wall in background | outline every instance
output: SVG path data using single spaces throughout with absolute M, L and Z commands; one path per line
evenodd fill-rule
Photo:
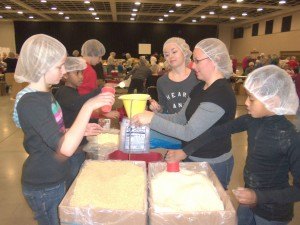
M 70 55 L 74 49 L 80 50 L 83 43 L 89 39 L 97 39 L 105 45 L 107 53 L 104 57 L 105 60 L 108 56 L 109 52 L 114 51 L 117 53 L 117 57 L 124 57 L 122 54 L 129 52 L 136 57 L 138 56 L 138 43 L 150 43 L 152 46 L 152 53 L 156 52 L 161 53 L 164 42 L 169 38 L 174 36 L 184 38 L 192 49 L 195 45 L 199 41 L 205 38 L 217 36 L 217 26 L 209 25 L 204 26 L 196 25 L 160 24 L 119 23 L 94 23 L 72 22 L 25 22 L 17 21 L 14 22 L 17 52 L 19 51 L 24 41 L 32 35 L 40 33 L 47 34 L 61 41 L 66 47 Z
M 10 48 L 10 51 L 16 52 L 15 35 L 14 25 L 13 22 L 0 22 L 0 47 L 6 47 Z
M 271 54 L 275 54 L 279 55 L 281 51 L 300 51 L 300 46 L 299 42 L 300 36 L 300 11 L 294 13 L 280 16 L 261 21 L 260 20 L 259 25 L 258 36 L 252 36 L 252 26 L 244 27 L 244 37 L 237 39 L 231 39 L 230 53 L 235 55 L 239 62 L 255 48 L 259 53 L 265 53 L 265 55 Z M 292 19 L 291 30 L 288 32 L 281 32 L 281 28 L 282 18 L 291 15 Z M 273 27 L 273 33 L 265 35 L 265 22 L 272 19 L 274 20 Z

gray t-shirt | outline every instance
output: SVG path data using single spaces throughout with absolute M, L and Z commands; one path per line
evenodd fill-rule
M 163 110 L 163 113 L 172 114 L 179 112 L 188 98 L 191 91 L 199 82 L 199 81 L 196 77 L 195 73 L 192 69 L 191 72 L 189 76 L 184 80 L 180 82 L 175 82 L 169 79 L 169 78 L 168 74 L 163 75 L 162 77 L 158 79 L 157 83 L 157 87 L 159 103 Z

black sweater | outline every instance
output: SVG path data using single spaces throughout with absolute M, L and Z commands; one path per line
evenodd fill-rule
M 233 91 L 229 82 L 225 79 L 219 79 L 214 82 L 210 87 L 205 90 L 203 88 L 206 83 L 202 82 L 195 86 L 190 95 L 191 100 L 186 110 L 186 118 L 188 122 L 201 103 L 206 102 L 213 103 L 221 107 L 225 112 L 223 116 L 211 127 L 214 127 L 223 124 L 229 121 L 234 119 L 236 110 L 236 99 Z M 231 138 L 230 134 L 228 134 L 223 136 L 219 139 L 212 143 L 200 146 L 191 144 L 194 142 L 189 144 L 193 150 L 192 156 L 203 158 L 215 158 L 220 156 L 230 151 L 231 149 Z M 188 144 L 183 141 L 183 149 Z

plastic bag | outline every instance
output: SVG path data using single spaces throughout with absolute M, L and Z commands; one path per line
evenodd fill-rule
M 124 152 L 127 153 L 145 153 L 149 152 L 150 146 L 150 130 L 149 126 L 143 126 L 137 127 L 130 125 L 130 120 L 127 118 L 123 118 L 121 125 L 120 134 L 120 142 L 119 149 Z

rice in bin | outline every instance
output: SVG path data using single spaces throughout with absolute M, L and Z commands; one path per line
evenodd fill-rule
M 142 168 L 130 162 L 112 161 L 89 161 L 76 179 L 76 185 L 74 189 L 74 194 L 71 199 L 70 206 L 77 207 L 83 207 L 100 208 L 112 210 L 144 210 L 144 205 L 146 200 L 144 196 L 146 195 L 145 190 L 146 181 L 144 172 Z

